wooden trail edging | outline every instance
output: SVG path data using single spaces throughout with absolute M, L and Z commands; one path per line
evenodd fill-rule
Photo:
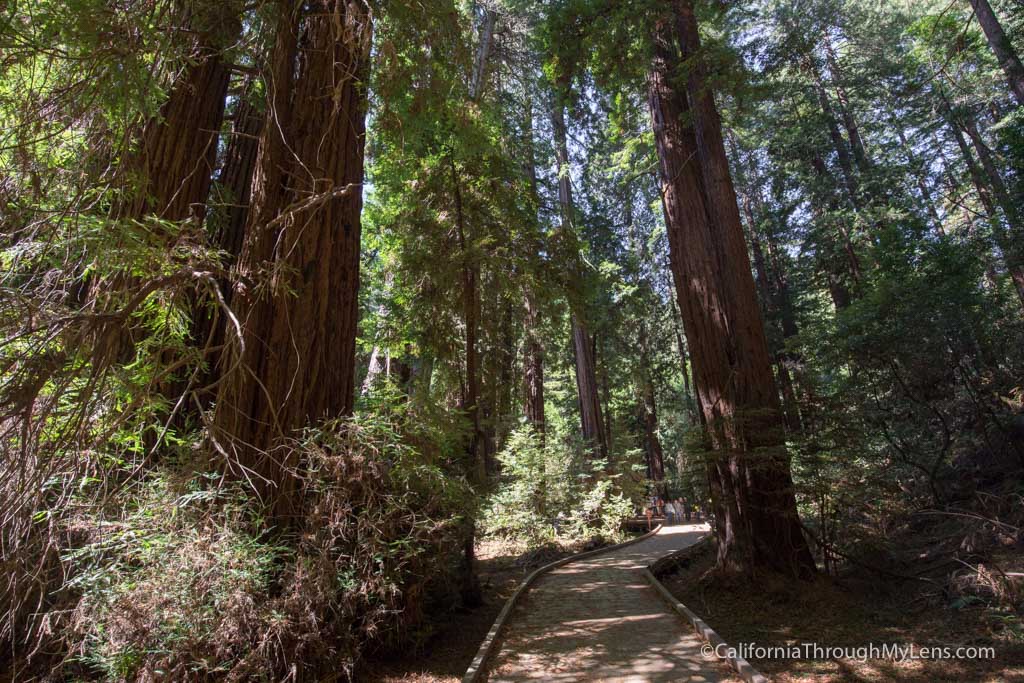
M 477 683 L 485 672 L 486 666 L 496 647 L 500 633 L 508 620 L 514 607 L 522 595 L 541 575 L 565 564 L 622 548 L 650 538 L 661 530 L 661 524 L 650 532 L 622 543 L 570 556 L 545 565 L 532 572 L 519 586 L 505 604 L 488 633 L 463 678 L 462 683 Z M 653 562 L 641 570 L 646 579 L 664 600 L 668 602 L 675 612 L 690 623 L 699 637 L 715 647 L 715 653 L 724 652 L 719 657 L 724 660 L 748 683 L 769 683 L 769 679 L 757 670 L 745 659 L 735 655 L 724 639 L 693 612 L 675 598 L 650 570 Z M 705 535 L 687 550 L 707 541 L 711 536 Z
M 477 683 L 484 672 L 488 660 L 492 654 L 498 640 L 498 636 L 508 619 L 516 603 L 521 596 L 537 578 L 553 569 L 575 561 L 619 549 L 647 539 L 658 533 L 663 526 L 659 524 L 656 528 L 640 536 L 621 543 L 569 556 L 540 567 L 530 574 L 519 586 L 506 603 L 486 636 L 463 678 L 461 683 Z
M 745 658 L 734 654 L 733 650 L 719 634 L 693 612 L 682 603 L 658 580 L 650 569 L 653 564 L 646 566 L 642 571 L 646 579 L 659 594 L 673 609 L 677 613 L 690 623 L 699 637 L 714 647 L 716 656 L 724 660 L 748 683 L 769 683 L 769 679 L 752 666 Z M 710 535 L 706 535 L 685 550 L 689 550 L 710 539 Z

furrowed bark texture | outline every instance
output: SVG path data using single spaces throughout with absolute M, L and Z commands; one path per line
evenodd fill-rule
M 710 440 L 709 479 L 716 503 L 720 569 L 730 573 L 749 574 L 765 568 L 802 576 L 814 572 L 814 563 L 800 526 L 784 440 L 783 424 L 765 336 L 718 116 L 699 57 L 696 19 L 689 1 L 673 2 L 676 36 L 682 49 L 676 54 L 669 20 L 661 18 L 655 26 L 655 53 L 649 81 L 649 100 L 659 157 L 670 249 L 670 259 L 694 370 L 694 379 Z M 688 61 L 687 95 L 677 92 L 673 84 L 680 56 Z
M 228 454 L 227 469 L 250 482 L 269 505 L 273 518 L 285 518 L 297 507 L 296 453 L 280 444 L 305 426 L 352 412 L 358 303 L 360 224 L 368 60 L 371 30 L 368 7 L 357 1 L 321 0 L 306 3 L 282 2 L 268 88 L 269 109 L 256 164 L 246 238 L 237 269 L 235 306 L 243 331 L 244 346 L 233 349 L 239 365 L 223 385 L 217 402 L 215 434 Z

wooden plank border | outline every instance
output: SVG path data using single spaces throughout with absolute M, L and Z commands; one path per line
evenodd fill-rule
M 498 641 L 498 636 L 509 618 L 516 603 L 522 595 L 537 578 L 553 569 L 572 562 L 615 550 L 643 541 L 657 534 L 663 526 L 659 524 L 656 528 L 640 536 L 621 543 L 569 556 L 540 567 L 530 574 L 519 586 L 506 602 L 480 647 L 462 680 L 462 683 L 476 683 L 482 679 L 488 659 L 492 656 Z

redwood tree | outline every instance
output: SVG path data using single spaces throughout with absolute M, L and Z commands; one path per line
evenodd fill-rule
M 692 5 L 688 0 L 674 1 L 675 36 L 669 16 L 658 17 L 654 27 L 654 56 L 649 78 L 649 101 L 659 159 L 673 275 L 692 360 L 695 384 L 709 437 L 708 475 L 717 514 L 718 564 L 724 572 L 748 575 L 765 568 L 800 576 L 814 573 L 814 562 L 800 526 L 784 440 L 783 420 L 772 374 L 771 363 L 716 108 L 706 80 Z M 676 88 L 680 58 L 688 60 L 685 93 Z M 672 39 L 679 40 L 680 53 Z
M 575 291 L 575 296 L 570 295 L 571 321 L 571 331 L 582 433 L 583 440 L 593 451 L 597 457 L 607 456 L 607 443 L 597 382 L 596 363 L 593 341 L 587 324 L 583 294 Z M 560 94 L 556 98 L 556 103 L 552 113 L 552 123 L 558 172 L 558 193 L 561 212 L 563 237 L 572 248 L 570 270 L 575 275 L 570 286 L 582 284 L 582 274 L 577 251 L 574 218 L 575 210 L 570 182 L 564 95 Z M 567 79 L 562 79 L 560 93 L 564 93 L 568 87 Z
M 223 383 L 217 400 L 214 436 L 219 451 L 227 457 L 226 468 L 251 482 L 279 520 L 297 507 L 298 479 L 291 473 L 297 464 L 295 451 L 280 447 L 282 438 L 323 419 L 349 414 L 352 410 L 358 305 L 359 265 L 367 70 L 371 35 L 370 9 L 358 0 L 281 1 L 279 5 L 277 36 L 269 72 L 267 118 L 261 135 L 245 241 L 237 268 L 234 302 L 242 333 L 233 350 L 233 370 Z

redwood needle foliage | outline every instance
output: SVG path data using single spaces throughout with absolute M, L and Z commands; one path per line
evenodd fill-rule
M 756 0 L 728 3 L 705 0 L 124 0 L 15 0 L 0 4 L 0 563 L 0 672 L 11 678 L 227 680 L 357 674 L 363 652 L 426 642 L 431 625 L 487 600 L 479 578 L 481 541 L 500 539 L 520 547 L 616 538 L 654 496 L 682 498 L 714 515 L 718 573 L 740 581 L 805 580 L 894 554 L 886 535 L 924 509 L 980 519 L 992 539 L 1020 543 L 1024 414 L 1024 19 L 1015 0 Z M 1015 590 L 1008 582 L 978 598 L 997 603 Z

